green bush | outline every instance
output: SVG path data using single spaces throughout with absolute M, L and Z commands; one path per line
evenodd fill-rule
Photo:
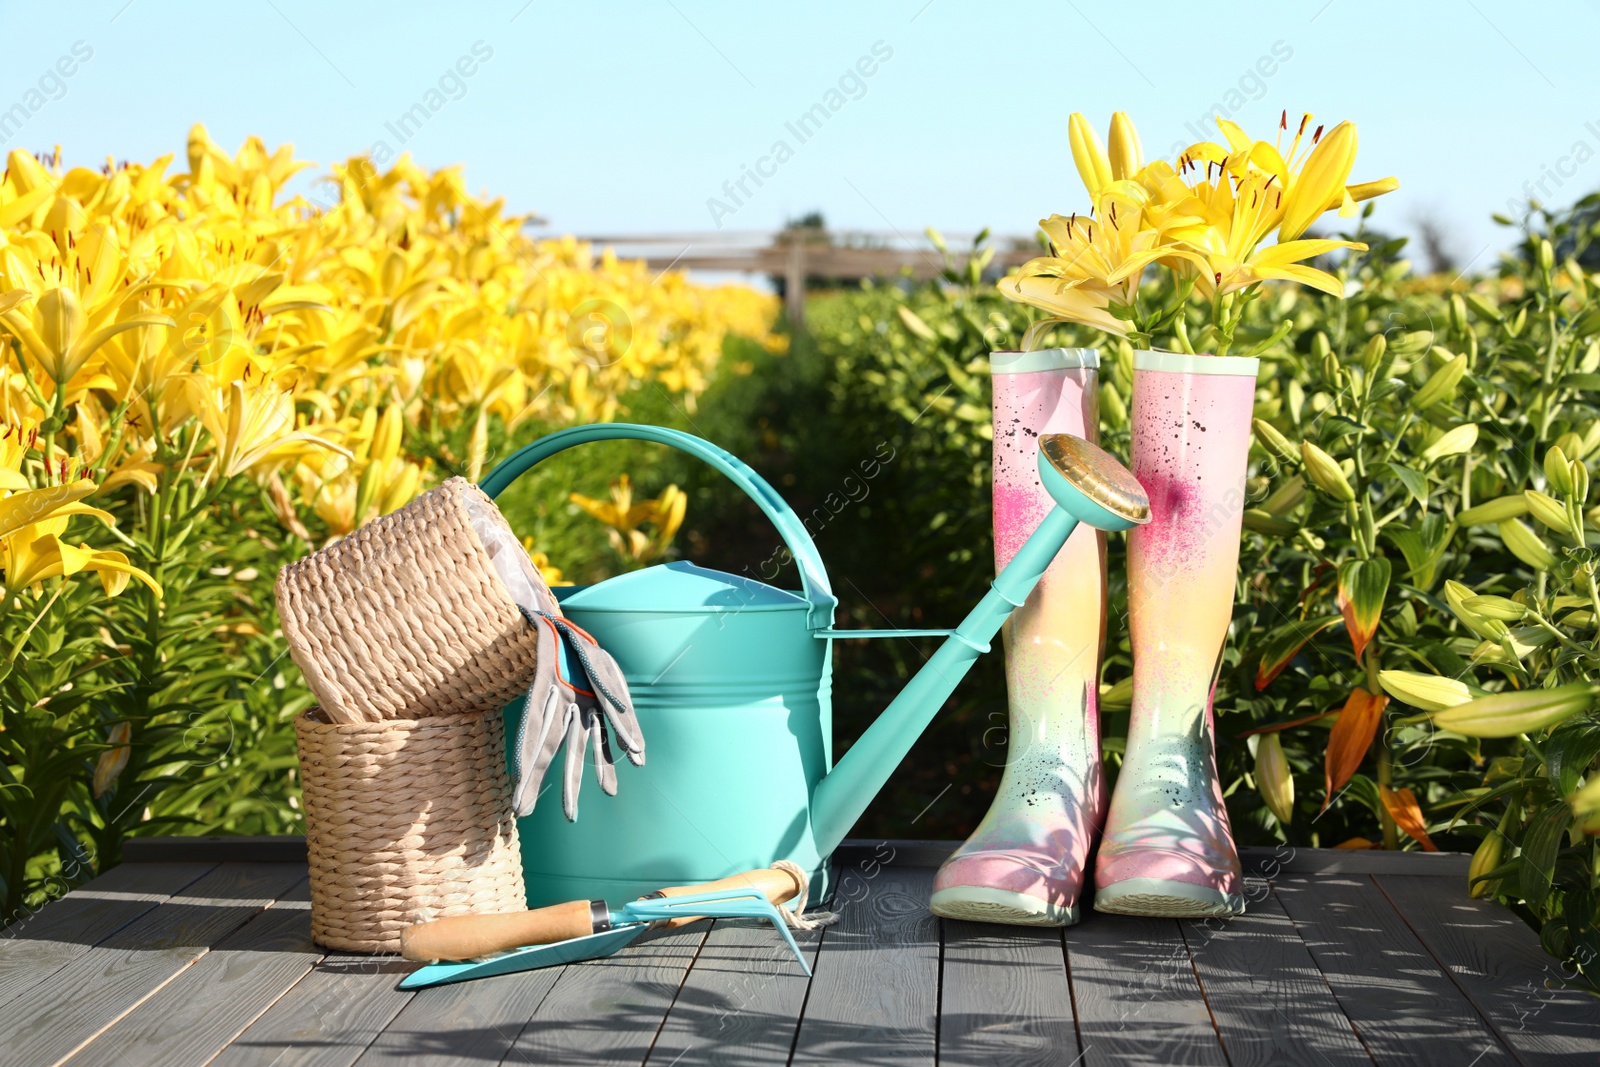
M 1265 353 L 1256 407 L 1282 457 L 1258 441 L 1252 455 L 1237 605 L 1217 687 L 1218 759 L 1240 842 L 1475 849 L 1480 843 L 1478 893 L 1491 892 L 1542 929 L 1547 947 L 1594 980 L 1600 951 L 1600 819 L 1585 825 L 1568 800 L 1581 781 L 1596 777 L 1600 722 L 1592 707 L 1552 728 L 1492 741 L 1441 728 L 1401 697 L 1385 708 L 1368 738 L 1353 716 L 1342 733 L 1343 760 L 1326 755 L 1340 711 L 1351 698 L 1386 700 L 1379 676 L 1394 669 L 1461 680 L 1473 695 L 1600 681 L 1593 547 L 1599 540 L 1584 466 L 1600 455 L 1600 296 L 1576 259 L 1553 263 L 1548 240 L 1581 257 L 1591 236 L 1562 217 L 1541 216 L 1493 278 L 1415 278 L 1400 256 L 1404 242 L 1365 234 L 1373 250 L 1339 264 L 1348 300 L 1284 288 L 1256 302 L 1241 334 L 1252 345 L 1289 321 L 1289 334 Z M 773 478 L 801 514 L 818 516 L 817 540 L 843 602 L 844 626 L 951 626 L 979 596 L 990 576 L 988 351 L 1017 344 L 1029 315 L 976 282 L 980 259 L 955 261 L 940 284 L 876 286 L 815 298 L 808 309 L 810 338 L 707 394 L 698 424 Z M 987 657 L 962 686 L 856 831 L 866 836 L 963 838 L 981 816 L 1004 764 L 1005 695 L 997 657 Z M 834 685 L 840 747 L 858 734 L 927 655 L 926 642 L 842 643 Z M 702 488 L 690 513 L 692 556 L 735 571 L 769 553 L 774 542 L 747 506 Z M 1132 352 L 1064 329 L 1057 343 L 1102 345 L 1102 442 L 1125 456 Z M 1129 641 L 1113 624 L 1103 670 L 1105 752 L 1114 774 L 1126 729 Z M 1281 744 L 1297 788 L 1285 822 L 1264 803 L 1255 755 L 1269 733 Z M 1356 499 L 1350 503 L 1305 483 L 1303 441 L 1340 463 Z M 1340 585 L 1379 608 L 1376 629 L 1359 658 L 1340 612 Z M 1526 618 L 1497 628 L 1458 603 L 1463 596 L 1501 596 Z M 1111 619 L 1125 618 L 1124 537 L 1111 538 Z M 891 454 L 858 502 L 840 494 L 864 459 Z M 1504 528 L 1472 507 L 1511 498 L 1497 507 L 1533 513 Z M 1584 470 L 1580 487 L 1552 455 L 1557 450 Z

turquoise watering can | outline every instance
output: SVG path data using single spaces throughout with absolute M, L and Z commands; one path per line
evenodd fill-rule
M 685 432 L 645 425 L 597 424 L 562 430 L 520 449 L 491 472 L 481 486 L 491 498 L 536 464 L 572 446 L 601 440 L 632 439 L 671 445 L 708 463 L 740 487 L 775 525 L 801 574 L 798 593 L 684 561 L 658 565 L 589 586 L 556 589 L 563 611 L 613 655 L 626 677 L 648 749 L 644 767 L 623 764 L 617 796 L 603 795 L 592 775 L 584 775 L 577 822 L 566 821 L 560 804 L 545 798 L 518 826 L 529 907 L 581 899 L 627 900 L 667 885 L 695 884 L 788 859 L 810 872 L 813 904 L 830 894 L 828 859 L 1016 605 L 1020 607 L 1080 520 L 1107 531 L 1149 521 L 1148 501 L 1133 475 L 1094 445 L 1064 434 L 1041 438 L 1040 476 L 1057 504 L 956 630 L 834 630 L 836 600 L 817 549 L 799 517 L 757 473 L 725 450 Z M 833 638 L 943 636 L 947 639 L 836 766 L 832 760 L 831 647 Z M 516 738 L 524 702 L 506 707 L 507 738 Z

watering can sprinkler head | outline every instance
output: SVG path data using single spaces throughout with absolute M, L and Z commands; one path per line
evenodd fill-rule
M 1148 523 L 1151 518 L 1150 505 L 1144 488 L 1125 466 L 1094 444 L 1080 437 L 1060 433 L 1043 435 L 1040 440 L 1039 469 L 1044 486 L 1059 506 L 1078 520 L 1102 530 L 1117 531 Z

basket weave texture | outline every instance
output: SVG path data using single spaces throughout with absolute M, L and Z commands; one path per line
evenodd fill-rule
M 280 571 L 276 589 L 280 616 L 291 654 L 328 718 L 337 723 L 428 717 L 470 712 L 495 713 L 524 690 L 535 670 L 536 631 L 526 623 L 473 528 L 469 506 L 488 513 L 513 544 L 516 539 L 488 496 L 463 478 L 452 478 L 404 507 Z
M 526 907 L 516 827 L 503 748 L 504 728 L 500 714 L 472 714 L 351 724 L 330 723 L 315 708 L 296 719 L 309 859 L 313 939 L 335 949 L 376 952 L 399 952 L 399 932 L 410 923 L 461 914 L 515 912 Z

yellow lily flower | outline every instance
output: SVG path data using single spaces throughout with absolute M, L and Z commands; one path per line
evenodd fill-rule
M 1129 331 L 1130 322 L 1112 313 L 1113 306 L 1130 307 L 1136 298 L 1145 268 L 1160 259 L 1193 257 L 1193 253 L 1172 243 L 1170 233 L 1192 225 L 1196 221 L 1154 203 L 1147 186 L 1135 181 L 1118 181 L 1105 186 L 1096 198 L 1095 216 L 1053 216 L 1040 222 L 1054 255 L 1029 260 L 1016 274 L 999 280 L 998 290 L 1009 299 L 1039 308 L 1053 317 L 1033 324 L 1023 342 L 1027 349 L 1044 330 L 1060 322 L 1076 322 L 1122 337 Z
M 84 311 L 74 290 L 66 288 L 52 288 L 35 298 L 33 316 L 26 316 L 16 309 L 0 312 L 0 322 L 22 345 L 25 350 L 54 382 L 61 385 L 75 377 L 89 359 L 112 337 L 126 330 L 147 326 L 173 326 L 175 321 L 164 315 L 142 313 L 92 329 L 90 318 Z
M 351 457 L 347 450 L 317 435 L 296 428 L 293 395 L 269 384 L 247 387 L 242 381 L 233 381 L 225 389 L 205 388 L 200 390 L 199 420 L 217 444 L 216 467 L 221 478 L 231 478 L 282 454 L 290 446 L 303 441 Z
M 125 554 L 117 551 L 97 550 L 84 543 L 75 547 L 59 538 L 66 525 L 64 518 L 30 525 L 0 539 L 0 568 L 4 573 L 3 585 L 6 602 L 28 588 L 52 577 L 68 577 L 85 572 L 94 572 L 100 579 L 106 596 L 114 597 L 123 592 L 131 578 L 137 578 L 159 596 L 163 595 L 160 585 L 146 572 L 130 563 Z
M 35 525 L 57 521 L 73 515 L 87 515 L 95 517 L 111 525 L 116 521 L 106 512 L 77 502 L 95 492 L 95 482 L 85 479 L 68 483 L 14 492 L 0 499 L 0 538 L 6 537 Z
M 1341 296 L 1340 282 L 1329 273 L 1303 265 L 1303 261 L 1339 249 L 1364 250 L 1366 246 L 1356 242 L 1295 239 L 1326 210 L 1329 203 L 1354 203 L 1345 185 L 1354 159 L 1356 140 L 1354 125 L 1342 122 L 1326 139 L 1320 137 L 1320 126 L 1312 138 L 1316 143 L 1298 168 L 1292 164 L 1302 136 L 1297 132 L 1287 162 L 1274 145 L 1249 139 L 1235 123 L 1218 120 L 1230 147 L 1206 143 L 1193 146 L 1183 156 L 1183 169 L 1199 173 L 1200 180 L 1192 187 L 1193 209 L 1203 223 L 1182 233 L 1182 243 L 1205 260 L 1197 269 L 1193 261 L 1171 264 L 1195 275 L 1197 291 L 1207 299 L 1271 280 L 1291 281 Z M 1261 245 L 1276 230 L 1280 243 Z
M 610 501 L 600 501 L 578 493 L 569 494 L 569 501 L 606 526 L 609 541 L 619 554 L 639 564 L 662 555 L 670 545 L 685 516 L 688 497 L 675 485 L 670 485 L 655 499 L 633 504 L 633 490 L 629 476 L 624 474 L 610 484 Z M 637 527 L 646 523 L 656 528 L 653 537 Z
M 0 566 L 6 605 L 18 593 L 51 577 L 71 576 L 86 571 L 96 571 L 108 596 L 119 595 L 134 576 L 161 595 L 160 587 L 145 571 L 131 565 L 123 552 L 97 550 L 84 543 L 75 547 L 61 540 L 71 516 L 86 515 L 113 526 L 116 520 L 109 513 L 79 502 L 98 488 L 87 479 L 12 493 L 0 499 Z

